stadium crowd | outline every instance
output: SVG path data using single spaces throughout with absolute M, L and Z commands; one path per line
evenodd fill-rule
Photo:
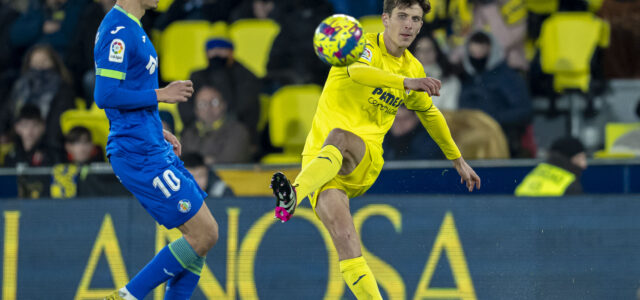
M 536 158 L 536 134 L 531 122 L 536 113 L 556 118 L 561 112 L 553 103 L 564 91 L 558 88 L 553 68 L 549 68 L 541 48 L 554 46 L 545 42 L 545 35 L 559 34 L 563 31 L 553 26 L 557 16 L 587 16 L 592 23 L 603 24 L 596 32 L 575 35 L 574 43 L 583 43 L 590 62 L 585 72 L 589 85 L 580 91 L 588 103 L 583 116 L 588 118 L 598 114 L 591 100 L 606 91 L 607 80 L 615 78 L 640 78 L 640 46 L 637 42 L 640 38 L 640 1 L 598 0 L 568 0 L 546 1 L 520 0 L 432 0 L 432 13 L 425 16 L 424 26 L 410 51 L 423 63 L 427 75 L 443 80 L 442 97 L 434 97 L 434 103 L 445 113 L 454 137 L 466 158 Z M 178 106 L 178 114 L 160 112 L 165 127 L 180 136 L 185 150 L 193 160 L 210 166 L 214 164 L 259 162 L 264 155 L 278 151 L 270 142 L 269 125 L 261 126 L 258 121 L 264 114 L 261 96 L 272 94 L 283 86 L 301 84 L 323 84 L 330 68 L 315 57 L 311 42 L 316 25 L 331 13 L 343 13 L 359 17 L 382 14 L 382 0 L 217 0 L 174 0 L 164 12 L 150 11 L 140 20 L 147 33 L 163 31 L 174 22 L 188 20 L 224 21 L 230 24 L 240 19 L 272 19 L 281 26 L 268 55 L 267 74 L 261 78 L 234 58 L 234 44 L 226 36 L 211 36 L 203 46 L 209 66 L 190 74 L 196 90 L 191 100 Z M 87 109 L 93 105 L 94 60 L 93 53 L 95 34 L 102 18 L 116 3 L 112 0 L 38 0 L 20 1 L 2 0 L 0 7 L 0 166 L 13 167 L 19 164 L 31 166 L 50 166 L 61 163 L 83 164 L 105 160 L 103 149 L 91 143 L 91 131 L 82 126 L 63 131 L 60 125 L 61 114 L 71 109 Z M 385 159 L 441 159 L 445 158 L 411 111 L 401 108 L 385 143 Z M 546 111 L 534 111 L 533 97 L 542 97 L 551 103 Z

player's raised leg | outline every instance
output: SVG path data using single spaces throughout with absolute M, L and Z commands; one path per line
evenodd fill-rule
M 367 299 L 382 299 L 381 295 L 374 276 L 367 264 L 361 253 L 361 248 L 360 239 L 355 229 L 350 211 L 349 203 L 349 199 L 344 191 L 336 189 L 330 189 L 324 191 L 319 195 L 315 211 L 329 232 L 339 256 L 341 272 L 346 283 L 355 296 L 360 300 Z
M 277 199 L 276 208 L 276 216 L 283 221 L 289 220 L 295 210 L 296 205 L 303 199 L 332 179 L 339 173 L 346 174 L 350 173 L 362 159 L 365 153 L 366 147 L 364 142 L 358 135 L 342 129 L 336 128 L 331 130 L 326 139 L 322 148 L 315 157 L 300 172 L 292 186 L 282 173 L 276 173 L 272 179 L 271 186 Z M 290 202 L 296 198 L 296 202 Z

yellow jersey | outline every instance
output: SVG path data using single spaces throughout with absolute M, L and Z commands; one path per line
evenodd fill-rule
M 366 43 L 365 49 L 359 60 L 349 67 L 332 67 L 321 95 L 313 121 L 302 155 L 315 155 L 322 147 L 330 131 L 334 128 L 338 128 L 352 132 L 362 138 L 368 145 L 381 148 L 384 137 L 392 125 L 399 106 L 403 104 L 409 109 L 418 112 L 429 112 L 430 116 L 435 113 L 441 117 L 434 122 L 437 127 L 443 127 L 447 130 L 429 130 L 429 132 L 449 159 L 454 159 L 460 157 L 459 150 L 451 138 L 444 118 L 434 105 L 431 98 L 426 92 L 410 91 L 404 89 L 404 78 L 421 78 L 426 77 L 422 64 L 406 49 L 401 57 L 396 57 L 388 53 L 384 43 L 383 33 L 369 33 L 365 35 Z M 350 73 L 358 64 L 362 64 L 379 69 L 385 72 L 384 76 L 379 76 L 379 81 L 372 80 L 377 83 L 366 85 L 357 82 Z

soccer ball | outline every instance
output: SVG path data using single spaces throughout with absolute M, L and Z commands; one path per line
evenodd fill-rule
M 356 19 L 350 16 L 342 14 L 335 14 L 323 20 L 317 28 L 313 40 L 315 53 L 325 63 L 335 66 L 347 66 L 359 59 L 365 47 L 365 40 L 362 27 Z

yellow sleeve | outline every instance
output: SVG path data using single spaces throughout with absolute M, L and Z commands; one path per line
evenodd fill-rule
M 357 62 L 347 67 L 347 72 L 350 78 L 356 83 L 367 86 L 377 88 L 391 88 L 404 90 L 404 81 L 405 77 L 385 71 L 376 67 L 365 64 L 363 63 Z
M 425 110 L 416 110 L 415 113 L 432 138 L 438 145 L 445 155 L 448 160 L 453 160 L 461 157 L 461 154 L 451 135 L 449 128 L 444 117 L 437 107 L 431 102 L 431 104 L 429 108 Z

